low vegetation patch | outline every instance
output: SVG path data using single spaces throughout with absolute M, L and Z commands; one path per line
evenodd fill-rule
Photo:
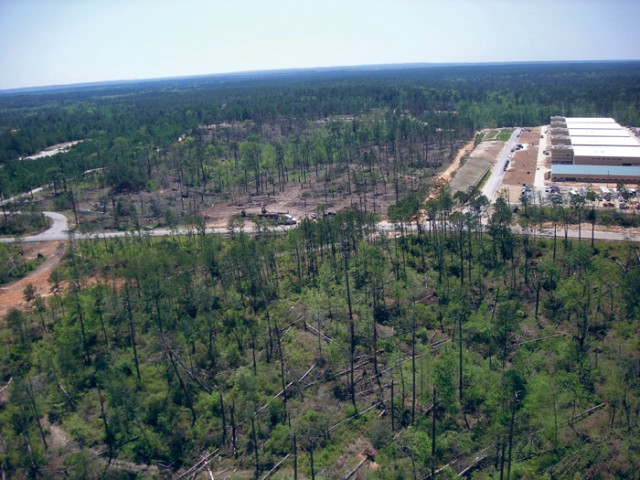
M 41 213 L 24 213 L 18 214 L 7 213 L 0 216 L 0 235 L 13 236 L 25 236 L 35 234 L 46 230 L 50 225 L 50 220 Z
M 19 246 L 12 244 L 0 243 L 0 285 L 8 283 L 22 278 L 32 271 L 46 259 L 40 254 L 33 259 L 25 259 L 21 249 Z

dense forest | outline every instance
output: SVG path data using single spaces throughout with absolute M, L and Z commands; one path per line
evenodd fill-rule
M 0 94 L 0 191 L 3 199 L 46 185 L 46 191 L 2 204 L 2 234 L 19 235 L 44 227 L 40 210 L 64 211 L 79 231 L 127 230 L 126 237 L 79 240 L 70 232 L 61 264 L 50 274 L 48 296 L 27 285 L 22 295 L 27 308 L 11 308 L 0 324 L 0 478 L 457 478 L 633 478 L 640 466 L 640 248 L 636 242 L 597 242 L 585 229 L 582 242 L 567 236 L 570 224 L 637 222 L 637 217 L 596 211 L 588 200 L 569 207 L 524 204 L 515 209 L 500 197 L 493 206 L 474 188 L 455 194 L 432 178 L 480 128 L 546 125 L 551 115 L 610 116 L 622 124 L 640 125 L 640 66 L 639 62 L 396 67 L 282 72 L 69 87 Z M 268 206 L 288 195 L 291 206 L 326 214 L 300 219 L 296 228 L 279 232 L 260 221 L 244 229 L 239 210 Z M 21 277 L 38 264 L 24 260 L 19 243 L 0 247 L 2 282 Z M 206 234 L 207 220 L 223 207 L 234 214 L 226 235 Z M 188 225 L 191 233 L 154 238 L 143 227 Z M 25 158 L 53 144 L 81 141 L 65 153 L 34 159 Z M 542 239 L 530 227 L 544 221 L 555 235 Z M 394 232 L 379 229 L 382 216 L 395 226 Z M 425 211 L 428 223 L 418 222 L 418 211 Z
M 0 413 L 2 469 L 10 477 L 118 478 L 135 475 L 168 477 L 200 471 L 236 471 L 237 478 L 261 478 L 274 468 L 275 478 L 341 478 L 359 463 L 367 464 L 366 478 L 450 478 L 458 473 L 479 478 L 589 478 L 633 477 L 638 461 L 640 272 L 637 243 L 589 244 L 559 237 L 551 239 L 513 233 L 512 210 L 500 199 L 489 218 L 489 233 L 482 233 L 480 218 L 488 213 L 482 197 L 451 196 L 445 186 L 429 204 L 436 213 L 431 230 L 395 238 L 376 231 L 373 215 L 351 210 L 315 223 L 307 220 L 284 236 L 261 230 L 251 236 L 239 231 L 223 237 L 202 234 L 158 239 L 142 236 L 69 243 L 63 266 L 50 275 L 52 297 L 30 296 L 27 311 L 11 310 L 6 318 L 0 376 L 11 383 Z M 401 206 L 396 209 L 398 229 L 407 228 Z M 466 215 L 456 211 L 462 201 L 470 207 Z

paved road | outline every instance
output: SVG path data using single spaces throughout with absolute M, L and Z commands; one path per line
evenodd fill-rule
M 163 229 L 155 229 L 150 231 L 132 232 L 108 232 L 85 234 L 74 234 L 74 239 L 98 239 L 140 235 L 141 236 L 157 237 L 173 235 L 185 235 L 197 233 L 195 229 L 179 229 L 175 230 Z M 70 236 L 67 232 L 67 220 L 63 215 L 53 212 L 44 212 L 48 217 L 54 220 L 53 226 L 48 230 L 37 235 L 21 238 L 22 242 L 37 242 L 67 240 Z M 596 240 L 618 241 L 640 241 L 640 235 L 632 235 L 625 233 L 595 231 L 594 236 Z M 581 231 L 568 229 L 567 236 L 573 239 L 591 240 L 591 232 L 588 228 Z M 553 229 L 531 229 L 530 234 L 538 236 L 553 237 Z M 377 224 L 378 230 L 389 232 L 395 230 L 395 225 L 386 221 L 382 221 Z M 225 227 L 206 228 L 206 234 L 229 234 L 229 229 Z M 271 227 L 270 231 L 284 232 L 296 226 L 284 226 Z M 414 222 L 413 224 L 405 226 L 406 231 L 416 231 L 416 226 Z M 564 230 L 558 227 L 557 238 L 564 238 Z M 17 240 L 13 238 L 1 238 L 0 242 L 9 243 Z M 249 233 L 256 231 L 251 227 L 246 227 L 242 230 Z M 430 222 L 423 226 L 425 232 L 430 229 Z M 515 233 L 521 233 L 518 227 L 514 227 Z
M 0 238 L 0 242 L 5 243 L 10 243 L 18 241 L 30 243 L 31 242 L 38 242 L 68 240 L 70 236 L 68 229 L 67 219 L 63 215 L 53 212 L 43 212 L 45 215 L 54 220 L 53 226 L 48 230 L 36 235 L 23 237 L 19 239 L 13 238 Z M 185 235 L 198 233 L 195 229 L 184 229 L 165 229 L 143 230 L 140 232 L 124 232 L 120 231 L 85 233 L 73 233 L 74 239 L 97 239 L 112 238 L 130 236 L 144 236 L 157 237 L 173 235 Z M 206 228 L 206 233 L 217 234 L 226 234 L 230 233 L 229 228 L 224 227 Z M 296 226 L 286 226 L 271 227 L 270 231 L 285 231 Z M 252 227 L 246 227 L 241 230 L 250 233 L 255 231 Z
M 627 241 L 640 242 L 640 235 L 634 235 L 627 233 L 623 233 L 600 231 L 594 231 L 594 238 L 597 240 L 612 241 Z M 567 230 L 567 237 L 573 239 L 580 239 L 584 241 L 591 239 L 591 232 L 590 228 L 586 228 L 581 231 L 571 229 Z M 554 234 L 553 229 L 547 228 L 531 228 L 528 233 L 533 236 L 553 238 Z M 377 224 L 378 230 L 389 231 L 394 230 L 394 225 L 384 221 Z M 556 234 L 558 239 L 564 238 L 564 230 L 559 224 Z M 415 232 L 417 229 L 415 223 L 410 226 L 405 226 L 405 230 Z M 522 234 L 522 228 L 513 225 L 512 230 L 517 234 Z M 429 231 L 431 227 L 429 222 L 423 226 L 423 231 Z M 482 230 L 489 231 L 485 224 Z
M 53 221 L 52 226 L 47 230 L 39 234 L 20 238 L 19 240 L 24 242 L 35 242 L 59 240 L 64 240 L 68 238 L 68 219 L 63 215 L 56 212 L 43 212 L 44 215 Z M 9 243 L 17 241 L 19 239 L 13 238 L 0 238 L 0 242 L 5 243 Z
M 507 162 L 511 157 L 512 153 L 511 150 L 516 146 L 521 130 L 520 128 L 516 128 L 513 132 L 510 138 L 506 143 L 500 153 L 496 162 L 492 168 L 490 177 L 488 178 L 483 187 L 481 193 L 487 197 L 490 202 L 494 203 L 496 194 L 505 174 L 504 168 Z
M 59 213 L 55 212 L 43 212 L 44 215 L 49 218 L 52 219 L 53 223 L 51 227 L 46 231 L 34 236 L 34 238 L 45 237 L 48 241 L 47 237 L 59 235 L 64 235 L 66 238 L 66 233 L 68 230 L 68 222 L 67 218 L 63 215 Z
M 188 235 L 197 233 L 196 229 L 179 229 L 175 230 L 163 229 L 155 229 L 150 231 L 132 232 L 110 232 L 79 234 L 74 234 L 74 239 L 101 239 L 140 235 L 141 236 L 157 237 L 173 235 Z M 34 242 L 57 241 L 70 239 L 66 226 L 66 218 L 60 214 L 52 212 L 44 212 L 51 218 L 58 217 L 51 229 L 37 235 L 24 237 L 20 241 L 25 242 Z M 595 240 L 624 241 L 640 241 L 640 235 L 634 235 L 626 233 L 595 231 L 594 236 Z M 588 228 L 581 231 L 575 230 L 568 230 L 567 234 L 568 238 L 587 240 L 591 239 L 591 232 Z M 553 237 L 553 229 L 531 229 L 530 234 L 538 236 Z M 227 234 L 231 231 L 225 227 L 206 228 L 206 234 Z M 395 230 L 395 226 L 389 222 L 383 221 L 377 224 L 378 230 L 390 232 Z M 297 227 L 293 226 L 277 226 L 270 229 L 272 231 L 279 231 L 283 232 Z M 417 228 L 415 224 L 405 225 L 405 231 L 415 232 Z M 14 238 L 1 238 L 0 242 L 7 243 L 18 241 Z M 556 237 L 560 238 L 564 236 L 564 229 L 558 228 Z M 249 226 L 242 229 L 245 233 L 254 233 L 254 229 Z M 423 226 L 424 231 L 428 231 L 430 227 L 430 222 Z M 521 233 L 518 227 L 513 227 L 515 233 Z
M 14 202 L 20 199 L 25 197 L 30 196 L 43 190 L 46 188 L 49 188 L 49 185 L 41 187 L 35 188 L 29 191 L 30 192 L 23 193 L 7 199 L 3 199 L 0 201 L 0 205 L 8 204 L 12 202 Z

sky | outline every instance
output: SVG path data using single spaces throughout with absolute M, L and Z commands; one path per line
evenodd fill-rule
M 277 69 L 405 63 L 491 62 L 587 60 L 640 60 L 640 5 L 634 0 L 239 0 L 0 0 L 0 90 L 24 87 L 58 85 L 99 81 L 140 79 Z

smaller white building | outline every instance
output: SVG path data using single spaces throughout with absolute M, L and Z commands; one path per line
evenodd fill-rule
M 583 137 L 577 136 L 569 140 L 572 146 L 590 146 L 594 147 L 598 146 L 607 147 L 605 146 L 628 147 L 633 147 L 640 148 L 640 143 L 635 138 L 627 136 L 625 137 L 591 137 L 585 136 Z
M 597 131 L 606 130 L 622 130 L 622 128 L 619 124 L 615 123 L 579 123 L 567 122 L 566 125 L 569 130 L 599 130 Z
M 600 124 L 618 124 L 613 118 L 597 117 L 559 117 L 564 119 L 567 124 L 571 123 L 575 123 L 577 124 L 581 123 Z
M 640 166 L 640 149 L 637 147 L 604 147 L 582 146 L 574 146 L 573 151 L 574 155 L 573 162 L 576 165 L 608 165 L 631 166 Z
M 570 137 L 582 137 L 586 136 L 591 137 L 629 137 L 629 133 L 625 130 L 620 127 L 616 129 L 587 129 L 569 128 L 568 133 Z

